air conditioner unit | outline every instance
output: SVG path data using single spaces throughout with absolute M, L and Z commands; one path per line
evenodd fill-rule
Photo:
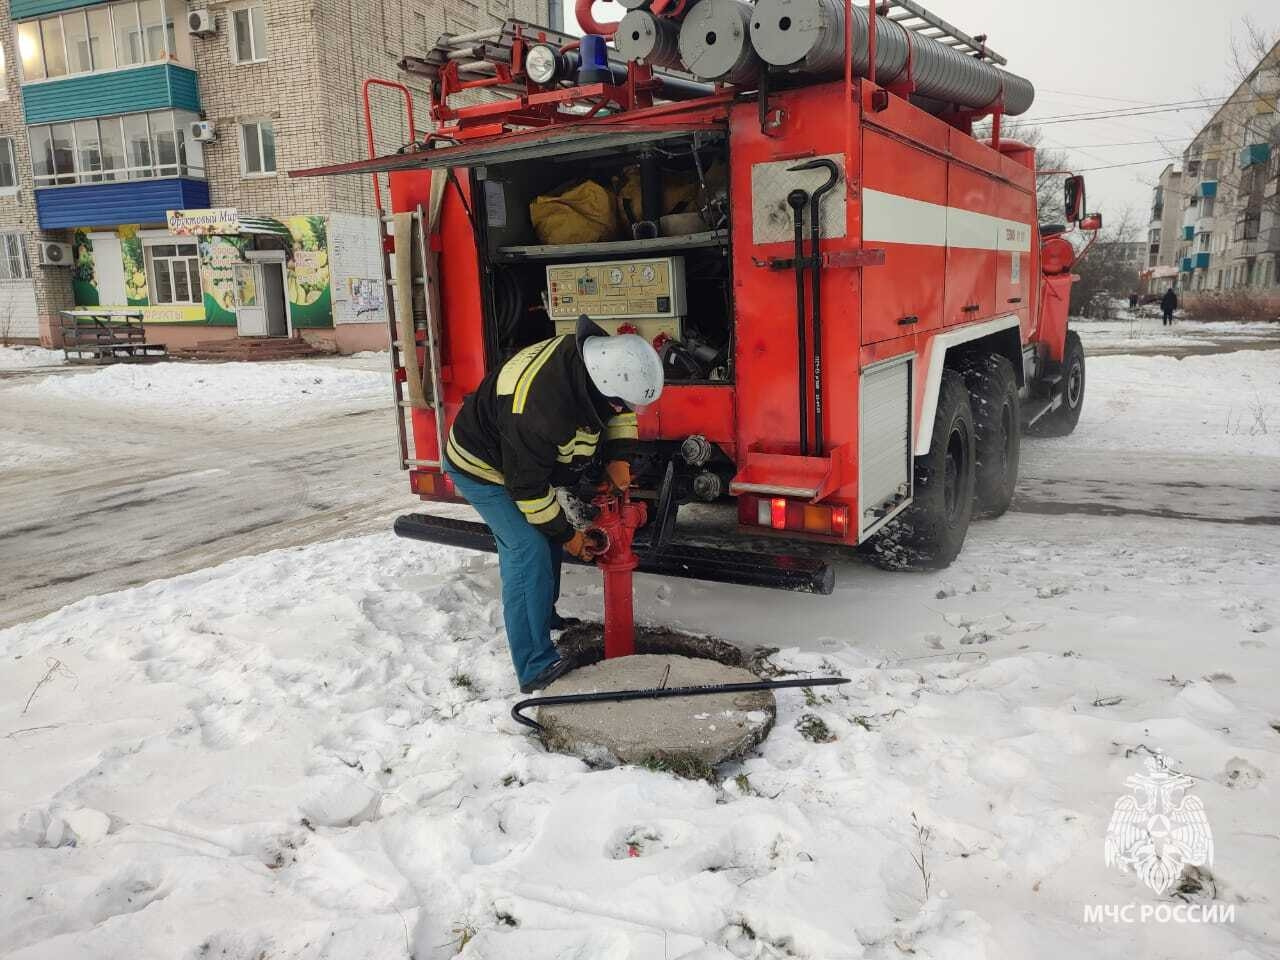
M 213 14 L 207 10 L 199 9 L 188 12 L 188 29 L 190 34 L 198 36 L 209 36 L 216 33 L 216 24 Z
M 39 246 L 39 261 L 41 265 L 52 266 L 71 266 L 73 257 L 72 246 L 68 243 L 40 241 Z
M 194 140 L 204 142 L 210 142 L 216 140 L 216 131 L 213 123 L 208 121 L 194 121 L 190 123 L 190 137 Z

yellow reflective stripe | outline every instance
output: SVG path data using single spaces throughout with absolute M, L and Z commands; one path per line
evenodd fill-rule
M 497 383 L 496 391 L 499 396 L 505 396 L 513 394 L 519 379 L 538 354 L 549 341 L 540 341 L 521 350 L 505 363 L 501 369 Z
M 607 423 L 605 433 L 606 440 L 631 439 L 638 439 L 638 425 L 636 413 L 622 413 L 611 418 Z
M 598 441 L 600 436 L 599 432 L 594 432 L 578 430 L 573 438 L 564 444 L 558 446 L 559 453 L 567 453 L 575 447 L 589 445 L 594 446 Z
M 522 373 L 515 387 L 512 410 L 514 414 L 522 414 L 526 405 L 529 391 L 537 374 L 550 358 L 565 337 L 558 337 L 547 342 L 544 348 Z
M 456 466 L 475 476 L 500 485 L 504 483 L 503 475 L 490 465 L 469 453 L 459 446 L 451 433 L 446 446 L 446 451 L 449 458 Z
M 554 490 L 550 490 L 545 496 L 534 499 L 526 499 L 516 501 L 519 508 L 523 513 L 529 514 L 536 513 L 543 510 L 552 503 L 557 501 Z
M 542 525 L 554 520 L 561 511 L 560 503 L 554 502 L 545 509 L 535 513 L 526 513 L 525 518 L 531 524 Z
M 557 447 L 558 453 L 557 462 L 569 464 L 574 458 L 579 456 L 587 458 L 594 456 L 600 437 L 600 433 L 578 430 L 573 438 L 564 444 Z

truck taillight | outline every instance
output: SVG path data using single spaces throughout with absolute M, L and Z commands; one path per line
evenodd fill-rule
M 781 531 L 788 531 L 844 538 L 849 532 L 849 518 L 848 507 L 844 505 L 817 505 L 781 497 L 757 497 L 748 495 L 739 497 L 739 520 L 744 525 L 753 525 Z
M 411 488 L 419 496 L 435 499 L 458 499 L 456 489 L 447 474 L 427 470 L 413 469 L 409 473 Z

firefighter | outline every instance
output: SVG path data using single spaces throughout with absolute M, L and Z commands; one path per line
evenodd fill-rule
M 639 335 L 610 336 L 583 316 L 574 335 L 558 336 L 523 349 L 482 381 L 476 392 L 465 399 L 447 440 L 445 468 L 458 490 L 480 514 L 492 531 L 498 546 L 504 621 L 521 693 L 543 688 L 570 669 L 571 663 L 560 658 L 550 638 L 563 551 L 583 560 L 591 559 L 591 546 L 570 523 L 557 499 L 555 487 L 575 485 L 588 466 L 603 459 L 607 488 L 625 490 L 631 483 L 631 462 L 638 434 L 635 409 L 659 398 L 664 382 L 662 363 L 653 347 Z

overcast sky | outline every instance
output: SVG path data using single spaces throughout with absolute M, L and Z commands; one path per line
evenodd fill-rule
M 1246 16 L 1274 36 L 1280 32 L 1280 0 L 1094 0 L 1063 3 L 1046 0 L 923 0 L 924 6 L 970 34 L 988 33 L 990 46 L 1009 60 L 1009 68 L 1033 81 L 1038 97 L 1026 120 L 1112 108 L 1170 103 L 1229 93 L 1239 81 L 1229 65 L 1233 35 L 1241 35 Z M 1071 164 L 1078 170 L 1166 157 L 1170 151 L 1180 154 L 1210 113 L 1197 110 L 1102 121 L 1053 123 L 1042 127 L 1048 145 L 1070 147 Z M 1143 222 L 1149 214 L 1151 189 L 1164 163 L 1158 162 L 1087 173 L 1090 207 L 1115 217 L 1128 205 Z
M 1009 60 L 1009 69 L 1030 79 L 1037 87 L 1037 99 L 1026 120 L 1084 112 L 1167 103 L 1228 94 L 1238 81 L 1229 67 L 1232 35 L 1240 35 L 1247 16 L 1274 36 L 1280 33 L 1280 0 L 1053 0 L 923 0 L 924 6 L 970 34 L 988 33 L 990 46 Z M 1077 170 L 1154 160 L 1180 153 L 1209 115 L 1205 110 L 1189 110 L 1122 119 L 1055 123 L 1042 127 L 1048 146 L 1069 147 L 1070 162 Z M 1128 206 L 1143 224 L 1149 214 L 1152 186 L 1164 164 L 1156 162 L 1088 172 L 1089 205 L 1114 220 Z M 614 3 L 598 3 L 595 15 L 602 21 L 620 18 L 625 11 Z M 564 0 L 566 15 L 572 22 L 573 0 Z

